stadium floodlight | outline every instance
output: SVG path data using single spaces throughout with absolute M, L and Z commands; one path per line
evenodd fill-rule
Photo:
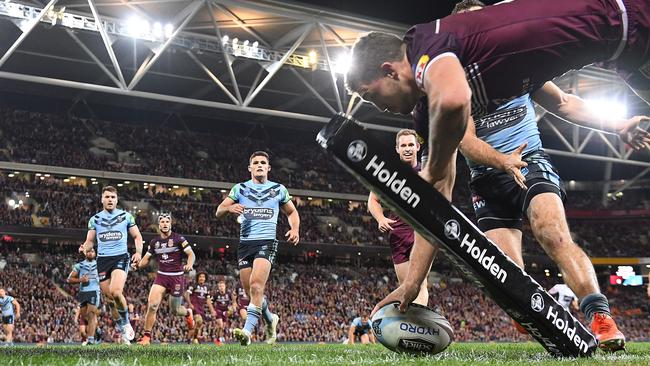
M 124 185 L 122 183 L 118 183 L 117 185 L 118 187 L 122 187 Z
M 71 179 L 67 178 L 62 181 L 65 183 L 67 183 L 71 181 L 69 180 Z
M 161 23 L 159 22 L 155 22 L 153 26 L 152 31 L 153 35 L 157 38 L 162 38 L 163 36 L 163 27 Z
M 315 50 L 311 50 L 308 54 L 308 61 L 310 65 L 315 65 L 318 61 L 318 55 L 316 51 Z
M 259 46 L 259 42 L 258 41 L 254 41 L 256 42 L 252 42 L 254 43 L 252 44 L 253 50 L 257 50 Z
M 346 74 L 350 68 L 351 64 L 352 61 L 351 56 L 349 53 L 345 53 L 340 55 L 337 59 L 334 64 L 334 71 L 339 74 Z
M 235 47 L 238 43 L 239 42 L 238 38 L 234 38 L 233 37 L 232 42 L 233 47 Z
M 44 177 L 50 177 L 50 174 L 44 174 Z
M 131 17 L 127 22 L 127 33 L 131 36 L 135 38 L 140 37 L 145 34 L 149 33 L 151 28 L 149 22 L 138 17 Z
M 125 179 L 124 184 L 130 184 L 131 182 L 127 180 L 126 181 Z
M 222 38 L 222 44 L 225 45 L 227 44 L 229 40 L 229 36 L 228 35 L 224 35 Z
M 175 189 L 178 189 L 180 187 L 177 185 L 173 185 L 174 190 Z
M 16 202 L 14 199 L 10 199 L 9 202 L 8 200 L 9 206 L 15 206 Z
M 169 23 L 167 23 L 164 28 L 164 34 L 166 38 L 171 38 L 174 32 L 174 28 L 173 24 Z
M 11 173 L 7 175 L 9 176 L 7 177 L 13 178 L 15 175 L 13 173 Z
M 597 99 L 588 99 L 585 101 L 587 105 L 594 114 L 598 116 L 604 120 L 612 120 L 625 118 L 627 115 L 627 106 L 623 103 L 619 101 L 611 99 L 603 98 Z

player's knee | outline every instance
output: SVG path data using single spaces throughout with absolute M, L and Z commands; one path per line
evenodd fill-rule
M 263 295 L 264 289 L 264 285 L 260 282 L 252 282 L 250 285 L 250 290 L 251 296 L 254 296 Z
M 148 310 L 153 312 L 157 312 L 159 308 L 160 303 L 156 302 L 153 302 L 148 304 Z
M 122 295 L 122 289 L 120 288 L 116 289 L 111 289 L 110 293 L 112 297 L 114 302 L 117 302 L 118 300 Z

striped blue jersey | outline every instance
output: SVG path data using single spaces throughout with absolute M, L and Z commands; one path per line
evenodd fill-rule
M 0 307 L 2 312 L 2 316 L 10 316 L 14 315 L 14 307 L 13 303 L 14 299 L 12 296 L 7 295 L 1 298 L 0 299 Z
M 115 209 L 111 212 L 104 210 L 91 217 L 88 224 L 88 230 L 95 230 L 98 246 L 97 255 L 98 257 L 122 255 L 128 253 L 127 247 L 128 229 L 136 225 L 134 217 L 129 213 L 119 209 Z
M 483 116 L 475 120 L 476 133 L 477 137 L 484 141 L 498 151 L 505 154 L 509 154 L 525 142 L 529 143 L 522 155 L 542 149 L 542 145 L 533 104 L 530 95 L 528 94 L 514 99 L 502 105 L 494 112 Z M 475 178 L 493 169 L 493 168 L 478 164 L 466 158 L 468 165 L 470 169 L 472 178 Z
M 267 180 L 264 184 L 253 183 L 253 179 L 236 185 L 231 190 L 228 197 L 245 207 L 241 220 L 240 241 L 276 239 L 277 225 L 280 207 L 289 202 L 292 198 L 284 185 Z
M 78 273 L 79 278 L 83 277 L 84 275 L 88 275 L 89 281 L 88 283 L 80 283 L 80 291 L 86 292 L 95 291 L 99 291 L 99 278 L 97 270 L 97 265 L 96 260 L 89 261 L 85 260 L 80 262 L 75 265 L 73 270 Z

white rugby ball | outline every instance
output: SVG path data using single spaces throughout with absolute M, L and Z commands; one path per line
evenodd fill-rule
M 421 354 L 436 354 L 445 350 L 453 342 L 454 334 L 452 328 L 447 319 L 427 307 L 416 304 L 410 304 L 405 313 L 399 312 L 399 302 L 393 302 L 386 305 L 374 314 L 371 320 L 373 333 L 378 341 L 390 350 L 400 353 Z

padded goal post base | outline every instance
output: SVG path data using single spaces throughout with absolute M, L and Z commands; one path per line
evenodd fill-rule
M 531 277 L 519 267 L 493 243 L 465 216 L 435 189 L 401 161 L 393 148 L 379 142 L 353 119 L 339 113 L 318 134 L 317 141 L 335 157 L 337 161 L 369 189 L 378 194 L 382 201 L 429 241 L 439 243 L 443 252 L 457 267 L 521 325 L 551 354 L 562 357 L 574 357 L 591 356 L 597 347 L 597 340 L 577 319 L 551 296 Z

